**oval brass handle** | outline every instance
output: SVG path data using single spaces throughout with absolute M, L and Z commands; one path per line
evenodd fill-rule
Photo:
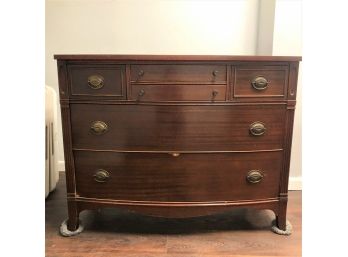
M 108 172 L 106 170 L 100 169 L 93 175 L 95 181 L 99 183 L 103 183 L 107 181 L 108 180 L 110 176 Z
M 88 77 L 88 85 L 93 89 L 99 89 L 103 87 L 104 85 L 104 78 L 100 75 L 92 75 Z
M 252 170 L 250 171 L 249 171 L 246 178 L 248 182 L 254 184 L 258 183 L 263 179 L 263 175 L 260 170 Z
M 255 136 L 260 136 L 264 134 L 266 130 L 266 129 L 265 125 L 261 122 L 255 122 L 250 125 L 250 133 Z
M 218 75 L 219 71 L 218 70 L 214 70 L 212 73 L 214 77 L 215 76 L 216 77 Z
M 254 78 L 251 83 L 252 87 L 257 90 L 265 90 L 268 86 L 269 83 L 265 77 L 261 76 L 258 76 Z
M 168 153 L 174 157 L 179 157 L 180 155 L 180 153 L 176 152 L 172 153 Z
M 91 128 L 91 130 L 94 134 L 99 135 L 104 134 L 108 129 L 108 127 L 106 123 L 102 121 L 94 121 L 91 125 L 90 130 Z

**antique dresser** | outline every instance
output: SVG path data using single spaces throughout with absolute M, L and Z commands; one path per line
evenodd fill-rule
M 54 55 L 57 60 L 67 185 L 68 217 L 66 224 L 67 230 L 73 232 L 79 228 L 79 214 L 82 210 L 109 207 L 122 208 L 147 215 L 172 218 L 181 218 L 208 215 L 236 208 L 248 208 L 269 209 L 274 211 L 278 228 L 285 231 L 290 157 L 298 71 L 300 57 L 270 56 L 171 56 L 149 55 Z

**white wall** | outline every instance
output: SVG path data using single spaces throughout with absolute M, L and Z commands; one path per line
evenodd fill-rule
M 273 55 L 302 55 L 302 0 L 277 0 L 276 4 L 273 37 Z M 302 188 L 302 139 L 301 135 L 302 129 L 302 94 L 301 71 L 301 65 L 300 65 L 298 82 L 297 99 L 297 104 L 295 114 L 292 148 L 290 168 L 290 188 Z
M 245 55 L 264 54 L 271 55 L 273 50 L 273 55 L 300 55 L 301 39 L 299 33 L 301 26 L 301 21 L 297 7 L 300 1 L 294 1 L 277 0 L 274 17 L 274 0 L 206 0 L 202 1 L 194 0 L 94 0 L 46 0 L 46 84 L 51 86 L 58 91 L 58 83 L 56 67 L 56 63 L 53 59 L 53 54 L 96 54 L 100 53 L 111 54 L 198 54 Z M 301 102 L 299 101 L 296 116 L 294 141 L 291 168 L 291 176 L 299 177 L 301 173 L 301 164 L 300 137 L 300 112 Z M 62 136 L 59 130 L 59 146 L 58 157 L 63 165 Z
M 275 11 L 276 0 L 259 0 L 258 23 L 258 31 L 257 38 L 256 55 L 272 55 L 273 47 L 273 38 Z

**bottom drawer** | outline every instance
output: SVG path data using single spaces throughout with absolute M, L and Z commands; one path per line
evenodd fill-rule
M 178 202 L 195 201 L 199 202 L 212 201 L 247 200 L 278 197 L 280 173 L 282 165 L 282 152 L 234 153 L 183 153 L 177 156 L 166 153 L 126 153 L 104 152 L 75 151 L 76 182 L 77 194 L 83 197 L 124 200 L 143 201 L 157 201 Z

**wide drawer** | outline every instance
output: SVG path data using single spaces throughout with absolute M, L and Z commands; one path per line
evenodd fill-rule
M 226 85 L 201 85 L 193 84 L 189 85 L 171 84 L 162 85 L 156 84 L 145 85 L 143 84 L 133 84 L 131 87 L 131 96 L 132 100 L 143 101 L 158 101 L 156 102 L 165 101 L 207 101 L 211 102 L 216 101 L 225 101 L 226 95 Z
M 247 151 L 258 150 L 281 149 L 283 145 L 286 105 L 252 105 L 248 106 L 214 105 L 141 105 L 71 104 L 71 116 L 73 147 L 80 149 L 121 150 L 132 151 L 138 150 L 145 151 Z
M 234 70 L 234 76 L 233 98 L 261 98 L 263 99 L 268 98 L 285 98 L 287 86 L 288 74 L 288 66 L 237 66 Z
M 226 77 L 227 77 L 225 65 L 190 65 L 179 64 L 175 65 L 131 65 L 131 83 L 156 82 L 166 83 L 177 82 L 195 82 L 218 83 L 226 83 Z
M 74 155 L 75 159 L 76 185 L 77 194 L 82 197 L 123 200 L 146 201 L 167 201 L 171 202 L 190 201 L 217 201 L 261 199 L 277 197 L 279 192 L 279 181 L 282 164 L 282 151 L 277 152 L 249 153 L 220 153 L 198 154 L 182 154 L 175 157 L 165 153 L 123 153 L 101 152 L 75 151 Z
M 125 66 L 123 65 L 101 65 L 74 65 L 68 66 L 68 72 L 70 80 L 71 90 L 71 96 L 96 96 L 111 97 L 119 99 L 126 99 Z

